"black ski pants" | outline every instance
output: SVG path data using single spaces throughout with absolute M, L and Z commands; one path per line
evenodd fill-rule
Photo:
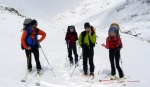
M 88 67 L 87 63 L 89 59 L 90 71 L 90 72 L 94 72 L 94 68 L 95 68 L 93 60 L 94 52 L 94 48 L 89 49 L 88 47 L 84 48 L 83 49 L 83 69 L 84 73 L 87 73 Z
M 37 48 L 35 49 L 29 50 L 25 50 L 26 55 L 27 59 L 27 65 L 28 69 L 31 68 L 32 68 L 32 60 L 31 53 L 33 53 L 35 60 L 36 64 L 36 68 L 39 69 L 41 69 L 41 66 L 39 58 L 39 49 Z
M 120 50 L 116 49 L 110 49 L 109 52 L 109 56 L 111 67 L 111 75 L 115 75 L 116 73 L 115 65 L 119 73 L 119 77 L 122 78 L 124 76 L 123 73 L 123 72 L 119 64 L 120 58 Z
M 75 63 L 79 62 L 78 61 L 78 57 L 76 45 L 69 45 L 68 50 L 68 57 L 71 63 L 72 62 L 73 63 L 72 51 L 73 51 L 75 58 Z

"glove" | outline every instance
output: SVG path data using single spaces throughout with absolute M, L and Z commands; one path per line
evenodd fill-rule
M 81 46 L 82 49 L 84 47 L 82 43 Z
M 119 51 L 122 47 L 120 44 L 118 47 Z
M 117 52 L 118 50 L 119 52 L 122 47 L 120 44 L 117 48 Z

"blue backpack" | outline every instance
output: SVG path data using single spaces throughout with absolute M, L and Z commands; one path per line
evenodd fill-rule
M 38 41 L 38 33 L 39 29 L 38 28 L 35 30 L 36 34 L 32 34 L 32 28 L 30 26 L 27 30 L 26 28 L 27 35 L 26 40 L 26 45 L 32 48 L 39 48 Z M 21 43 L 21 47 L 23 51 L 25 49 L 22 45 Z M 35 37 L 33 40 L 31 36 L 34 35 Z

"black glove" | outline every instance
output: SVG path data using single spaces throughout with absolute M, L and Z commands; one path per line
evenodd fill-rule
M 120 44 L 118 47 L 119 51 L 120 50 L 122 46 Z
M 121 47 L 121 45 L 119 45 L 116 50 L 119 51 L 120 51 Z
M 83 46 L 85 45 L 81 44 L 81 48 L 85 47 Z

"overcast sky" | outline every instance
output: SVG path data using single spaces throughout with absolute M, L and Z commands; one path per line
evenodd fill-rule
M 44 19 L 46 17 L 51 18 L 56 15 L 62 12 L 66 11 L 79 4 L 82 0 L 0 0 L 0 4 L 1 3 L 8 6 L 12 7 L 16 9 L 20 12 L 27 16 L 28 17 L 42 17 L 42 15 Z

